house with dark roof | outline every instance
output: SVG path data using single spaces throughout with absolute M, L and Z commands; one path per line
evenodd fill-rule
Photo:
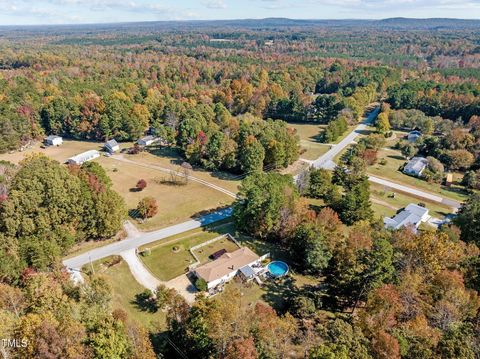
M 422 135 L 421 131 L 415 130 L 408 133 L 407 138 L 409 142 L 416 142 Z
M 113 152 L 119 151 L 120 148 L 119 145 L 115 139 L 110 139 L 112 140 L 107 141 L 104 146 L 105 150 L 110 153 L 115 153 Z
M 422 157 L 413 157 L 405 166 L 403 170 L 404 173 L 412 176 L 419 177 L 420 177 L 425 169 L 428 165 L 428 161 L 426 158 Z

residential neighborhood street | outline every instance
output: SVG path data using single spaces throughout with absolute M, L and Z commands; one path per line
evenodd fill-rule
M 333 159 L 355 140 L 369 125 L 372 125 L 379 112 L 379 108 L 377 108 L 369 114 L 366 119 L 342 140 L 327 152 L 313 161 L 308 161 L 314 168 L 322 168 L 332 170 L 337 166 Z M 434 194 L 404 185 L 384 179 L 373 176 L 369 176 L 369 180 L 374 183 L 402 192 L 433 202 L 440 203 L 456 209 L 460 208 L 461 202 L 439 196 Z M 298 175 L 294 177 L 295 181 L 299 175 Z
M 158 230 L 150 232 L 141 232 L 133 234 L 129 234 L 126 239 L 103 246 L 84 253 L 72 258 L 64 260 L 63 263 L 74 275 L 76 280 L 82 280 L 74 273 L 79 273 L 83 265 L 114 255 L 118 255 L 123 252 L 134 249 L 146 244 L 151 243 L 181 233 L 197 228 L 208 225 L 221 220 L 228 218 L 232 215 L 232 208 L 230 207 L 206 215 L 199 218 L 188 221 Z

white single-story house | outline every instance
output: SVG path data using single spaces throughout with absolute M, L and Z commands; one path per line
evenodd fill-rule
M 105 150 L 109 152 L 109 153 L 113 153 L 117 151 L 119 151 L 120 148 L 119 145 L 115 139 L 110 139 L 112 140 L 107 141 L 104 146 Z
M 428 165 L 428 161 L 426 158 L 422 157 L 413 157 L 405 166 L 403 170 L 404 173 L 410 175 L 418 177 L 420 177 L 427 166 Z
M 148 146 L 152 144 L 156 141 L 156 138 L 153 136 L 149 135 L 142 138 L 137 141 L 137 144 L 141 146 Z
M 63 144 L 63 138 L 59 136 L 55 135 L 49 135 L 45 140 L 45 144 L 51 146 L 59 146 Z
M 408 133 L 407 138 L 409 142 L 416 142 L 422 135 L 420 131 L 416 130 L 415 130 Z
M 407 207 L 397 214 L 392 218 L 384 217 L 384 226 L 387 228 L 398 229 L 404 226 L 413 225 L 417 229 L 422 222 L 426 222 L 430 218 L 428 209 L 424 207 L 410 203 Z
M 77 155 L 70 158 L 66 161 L 68 164 L 72 164 L 81 165 L 86 162 L 97 158 L 100 157 L 100 153 L 98 151 L 94 150 L 90 150 L 83 153 Z
M 265 256 L 260 257 L 247 247 L 243 247 L 231 253 L 225 253 L 217 259 L 213 261 L 195 268 L 193 271 L 196 277 L 201 278 L 206 281 L 209 290 L 219 285 L 227 282 L 234 278 L 238 273 L 242 273 L 245 277 L 250 278 L 254 275 L 255 272 L 254 267 L 258 267 Z

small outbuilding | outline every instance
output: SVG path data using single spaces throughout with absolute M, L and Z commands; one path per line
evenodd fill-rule
M 156 140 L 154 136 L 149 135 L 142 138 L 137 141 L 137 144 L 141 146 L 148 146 L 154 143 Z
M 59 136 L 55 135 L 50 135 L 45 139 L 44 143 L 49 146 L 59 146 L 63 144 L 63 138 Z
M 426 222 L 430 218 L 428 209 L 424 207 L 410 203 L 407 207 L 397 214 L 392 218 L 384 217 L 384 224 L 385 228 L 398 229 L 405 226 L 413 225 L 417 230 L 422 222 Z
M 422 157 L 413 157 L 405 166 L 403 170 L 404 173 L 412 176 L 419 177 L 420 177 L 425 169 L 428 165 L 428 161 L 426 158 Z
M 451 173 L 447 173 L 446 176 L 445 180 L 445 184 L 448 188 L 449 187 L 453 184 L 453 174 Z
M 409 132 L 409 134 L 407 136 L 408 141 L 411 142 L 416 142 L 422 135 L 420 131 L 416 130 Z
M 94 150 L 91 150 L 87 151 L 72 157 L 67 160 L 66 163 L 70 164 L 81 165 L 84 163 L 100 157 L 100 153 L 98 151 Z
M 111 139 L 105 143 L 104 147 L 107 152 L 112 153 L 119 151 L 120 148 L 119 145 L 115 139 Z

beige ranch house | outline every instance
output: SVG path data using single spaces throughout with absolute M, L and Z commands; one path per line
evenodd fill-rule
M 242 273 L 242 275 L 248 279 L 254 277 L 258 270 L 262 267 L 261 262 L 267 255 L 260 257 L 247 247 L 243 247 L 231 253 L 226 253 L 217 259 L 213 261 L 200 266 L 194 269 L 193 272 L 198 278 L 202 278 L 207 283 L 208 291 L 233 279 L 238 274 Z

